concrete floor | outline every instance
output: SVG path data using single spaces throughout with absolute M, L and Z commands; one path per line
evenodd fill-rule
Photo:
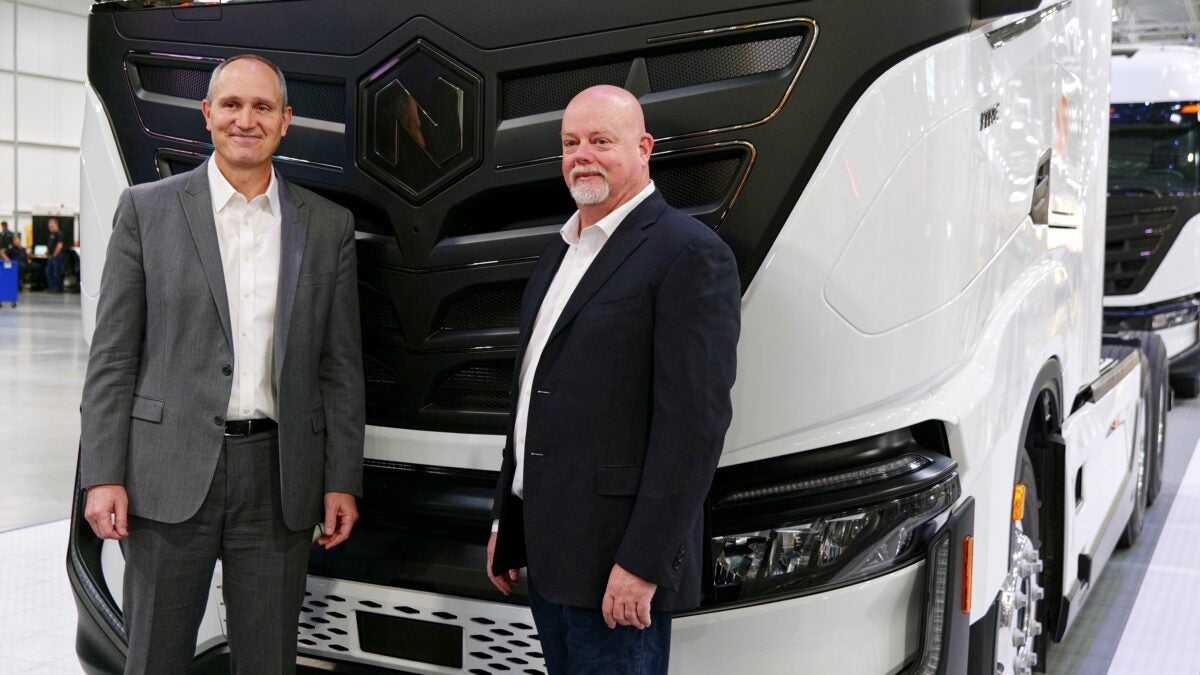
M 79 408 L 88 352 L 88 348 L 82 337 L 80 295 L 24 292 L 16 309 L 4 304 L 0 309 L 0 421 L 0 466 L 4 467 L 7 485 L 0 493 L 0 531 L 63 518 L 69 516 L 80 429 Z
M 18 308 L 0 307 L 0 362 L 7 365 L 0 389 L 0 411 L 6 422 L 0 438 L 0 467 L 6 468 L 7 487 L 0 491 L 0 605 L 7 608 L 0 616 L 0 673 L 79 674 L 73 643 L 75 610 L 64 570 L 65 549 L 80 426 L 78 410 L 88 351 L 82 339 L 79 296 L 25 293 Z M 1200 539 L 1195 536 L 1200 510 L 1200 460 L 1193 462 L 1200 435 L 1200 399 L 1179 402 L 1169 416 L 1163 493 L 1148 514 L 1145 530 L 1136 547 L 1115 552 L 1066 642 L 1051 647 L 1049 673 L 1067 675 L 1195 675 L 1200 672 L 1200 642 L 1195 637 L 1200 624 Z

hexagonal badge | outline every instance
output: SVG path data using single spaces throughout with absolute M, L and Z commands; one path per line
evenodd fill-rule
M 418 39 L 369 74 L 359 85 L 359 127 L 357 148 L 360 166 L 369 174 L 414 201 L 421 201 L 431 196 L 475 164 L 479 156 L 481 92 L 482 81 L 478 76 L 424 40 Z

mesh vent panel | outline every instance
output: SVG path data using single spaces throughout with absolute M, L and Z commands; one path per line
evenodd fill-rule
M 768 72 L 785 68 L 790 65 L 804 41 L 804 36 L 789 36 L 773 39 L 692 51 L 647 58 L 647 68 L 652 90 L 662 91 Z
M 509 390 L 513 374 L 512 363 L 502 365 L 472 366 L 464 369 L 446 378 L 435 391 L 430 402 L 434 405 L 451 408 L 483 408 L 506 410 L 509 402 Z
M 653 177 L 655 184 L 662 192 L 665 199 L 675 208 L 684 209 L 706 206 L 721 202 L 732 187 L 739 173 L 741 162 L 738 158 L 726 158 L 694 164 L 682 164 L 666 165 L 653 171 Z
M 518 313 L 525 282 L 519 282 L 500 286 L 490 287 L 474 292 L 457 300 L 447 308 L 439 326 L 442 331 L 516 327 L 518 323 Z
M 137 72 L 143 87 L 146 91 L 171 96 L 196 100 L 201 100 L 205 98 L 211 71 L 207 70 L 147 65 L 137 65 Z
M 505 82 L 503 89 L 503 118 L 509 119 L 557 110 L 562 110 L 577 93 L 591 86 L 603 84 L 623 86 L 630 69 L 631 59 L 620 62 L 516 79 Z

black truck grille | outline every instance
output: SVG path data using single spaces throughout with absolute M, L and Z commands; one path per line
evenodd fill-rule
M 1144 290 L 1168 252 L 1188 218 L 1200 210 L 1200 196 L 1170 195 L 1156 196 L 1136 194 L 1132 195 L 1110 194 L 1108 201 L 1104 287 L 1105 295 L 1132 295 Z
M 581 88 L 602 83 L 624 86 L 640 98 L 655 145 L 650 174 L 667 200 L 719 232 L 738 257 L 743 286 L 750 282 L 846 115 L 877 75 L 920 49 L 970 27 L 973 0 L 926 3 L 885 0 L 859 6 L 839 0 L 751 3 L 740 0 L 698 0 L 685 4 L 616 0 L 600 5 L 485 0 L 355 0 L 300 0 L 284 3 L 227 3 L 140 9 L 141 3 L 99 3 L 89 17 L 88 78 L 108 113 L 131 183 L 142 183 L 191 169 L 212 152 L 211 138 L 194 103 L 204 97 L 212 67 L 229 56 L 252 50 L 276 62 L 288 78 L 289 100 L 297 117 L 277 153 L 276 169 L 287 179 L 349 208 L 355 216 L 369 424 L 433 431 L 501 433 L 506 429 L 520 298 L 537 256 L 575 207 L 561 181 L 558 114 Z

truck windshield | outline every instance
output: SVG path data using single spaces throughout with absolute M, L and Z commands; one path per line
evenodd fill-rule
M 1120 104 L 1111 106 L 1108 175 L 1108 189 L 1110 193 L 1178 194 L 1200 192 L 1198 135 L 1200 131 L 1198 116 L 1200 104 L 1180 103 Z

